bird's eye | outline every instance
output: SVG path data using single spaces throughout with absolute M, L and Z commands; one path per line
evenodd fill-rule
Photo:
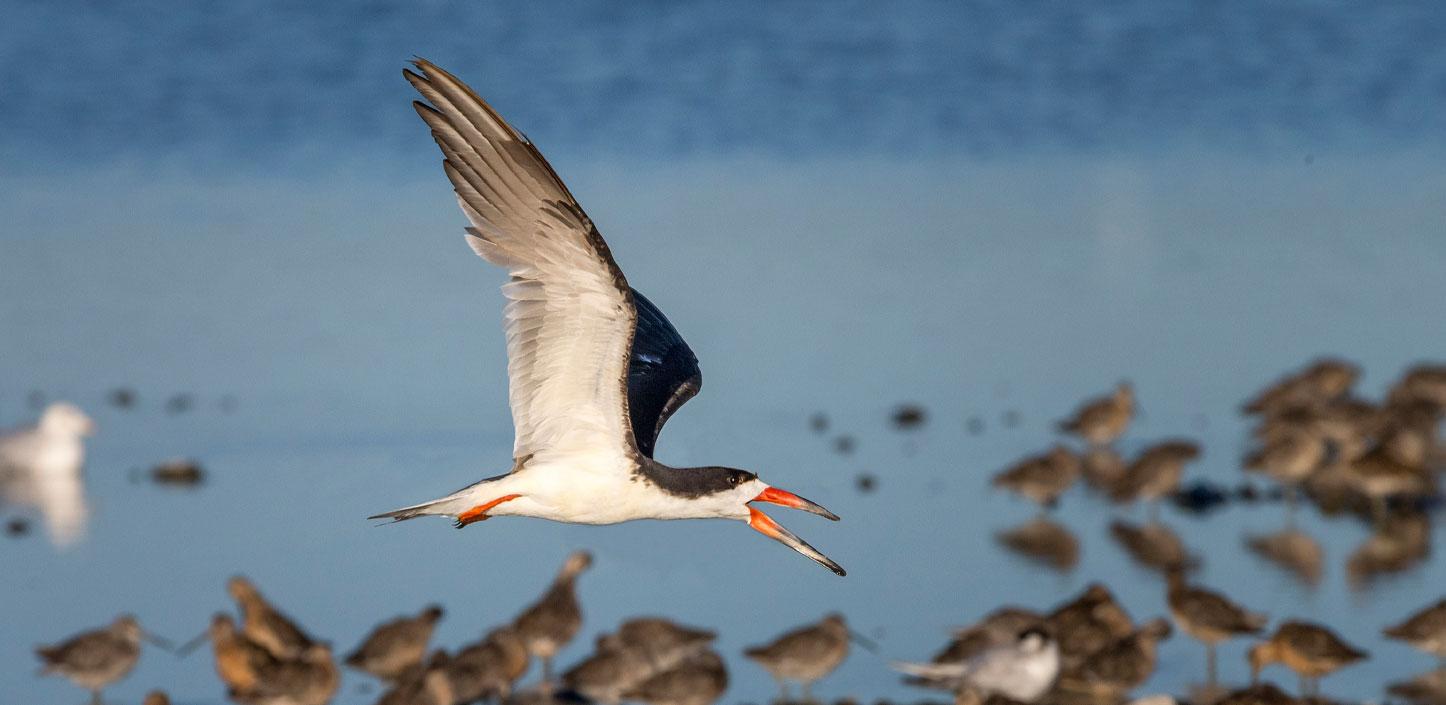
M 739 482 L 739 476 L 730 474 L 729 477 L 730 484 L 737 485 Z

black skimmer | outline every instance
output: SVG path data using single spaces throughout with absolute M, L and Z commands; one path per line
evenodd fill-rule
M 510 624 L 490 631 L 480 642 L 462 648 L 447 663 L 446 673 L 455 701 L 461 703 L 473 703 L 485 698 L 494 698 L 498 703 L 507 701 L 512 692 L 513 684 L 525 673 L 530 662 L 530 656 L 518 633 Z
M 747 649 L 744 654 L 768 671 L 779 684 L 781 691 L 781 702 L 789 702 L 787 681 L 801 682 L 804 700 L 811 701 L 811 685 L 834 671 L 848 656 L 850 632 L 842 615 L 835 613 L 828 615 L 819 622 L 801 627 L 784 634 L 768 644 Z
M 1261 671 L 1270 664 L 1281 663 L 1301 677 L 1301 696 L 1319 701 L 1319 679 L 1344 667 L 1367 658 L 1367 653 L 1345 642 L 1326 627 L 1308 622 L 1288 621 L 1279 626 L 1270 638 L 1252 647 L 1247 655 L 1252 671 L 1252 682 L 1257 682 Z
M 102 702 L 100 692 L 107 686 L 125 677 L 133 670 L 141 655 L 141 642 L 145 635 L 134 616 L 122 615 L 107 627 L 82 633 L 55 645 L 38 647 L 35 652 L 43 664 L 41 673 L 60 675 L 92 693 L 92 702 L 98 705 Z
M 424 59 L 415 61 L 420 73 L 405 70 L 405 76 L 429 103 L 413 103 L 444 154 L 444 169 L 470 222 L 467 241 L 480 257 L 507 270 L 512 278 L 504 285 L 510 401 L 515 430 L 512 470 L 442 498 L 370 517 L 403 520 L 424 515 L 454 516 L 459 527 L 499 515 L 529 516 L 570 523 L 609 524 L 638 519 L 734 518 L 843 575 L 843 568 L 750 505 L 770 502 L 838 520 L 824 507 L 763 482 L 753 472 L 723 467 L 673 468 L 652 459 L 656 441 L 667 419 L 700 390 L 701 376 L 694 353 L 659 309 L 630 286 L 601 235 L 539 151 L 462 82 Z
M 945 685 L 956 692 L 969 691 L 983 699 L 997 694 L 1018 702 L 1034 702 L 1050 690 L 1059 674 L 1061 664 L 1058 644 L 1042 628 L 1030 627 L 1021 632 L 1008 642 L 993 646 L 963 661 L 948 663 L 919 663 L 895 662 L 890 665 L 896 670 L 920 678 Z
M 1178 569 L 1170 572 L 1168 578 L 1167 603 L 1171 614 L 1180 629 L 1207 646 L 1207 677 L 1210 684 L 1217 684 L 1216 645 L 1233 637 L 1260 633 L 1267 621 L 1267 616 L 1249 611 L 1220 594 L 1201 587 L 1186 584 L 1183 571 Z
M 1382 631 L 1384 636 L 1407 643 L 1420 650 L 1434 655 L 1439 659 L 1442 670 L 1446 670 L 1446 599 L 1442 599 L 1433 605 L 1426 607 L 1415 613 L 1399 624 L 1388 627 Z
M 1059 430 L 1079 436 L 1093 446 L 1107 446 L 1123 434 L 1134 414 L 1135 402 L 1132 387 L 1128 382 L 1121 382 L 1110 395 L 1085 401 L 1070 417 L 1056 424 Z
M 242 633 L 251 641 L 267 650 L 274 657 L 282 660 L 298 658 L 316 642 L 292 620 L 268 602 L 251 582 L 242 576 L 235 576 L 228 581 L 228 591 L 239 607 L 242 614 Z
M 577 551 L 570 555 L 547 591 L 539 600 L 524 610 L 514 621 L 513 625 L 528 652 L 542 661 L 544 688 L 550 688 L 552 684 L 552 660 L 556 653 L 569 643 L 580 629 L 582 621 L 581 609 L 576 596 L 575 586 L 577 577 L 591 565 L 591 555 L 585 551 Z
M 344 658 L 346 664 L 388 681 L 396 681 L 416 666 L 421 664 L 427 653 L 427 647 L 437 623 L 443 615 L 442 607 L 430 605 L 417 615 L 398 618 L 380 625 L 369 634 L 355 651 Z

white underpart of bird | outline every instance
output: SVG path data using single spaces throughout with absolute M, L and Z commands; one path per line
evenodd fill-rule
M 0 496 L 10 503 L 35 507 L 42 515 L 52 542 L 60 548 L 72 544 L 83 534 L 89 511 L 85 498 L 82 470 L 85 459 L 84 438 L 94 432 L 94 422 L 73 404 L 58 402 L 47 407 L 35 425 L 0 435 Z
M 696 358 L 663 314 L 630 286 L 595 226 L 535 147 L 462 82 L 429 62 L 418 60 L 404 75 L 427 101 L 414 104 L 444 154 L 444 168 L 469 223 L 467 242 L 478 256 L 507 270 L 511 280 L 502 286 L 508 355 L 509 399 L 515 430 L 512 467 L 508 473 L 483 480 L 448 496 L 373 516 L 399 521 L 425 515 L 453 516 L 460 527 L 495 516 L 526 516 L 579 524 L 609 524 L 638 519 L 737 519 L 842 575 L 844 569 L 752 506 L 753 502 L 774 503 L 838 520 L 824 507 L 762 482 L 751 472 L 724 467 L 674 468 L 652 460 L 653 444 L 666 419 L 701 388 Z
M 951 682 L 956 690 L 971 689 L 983 695 L 998 694 L 1022 702 L 1033 702 L 1046 693 L 1053 685 L 1060 671 L 1060 656 L 1057 642 L 1037 630 L 1027 630 L 1016 641 L 991 648 L 965 661 L 953 663 L 923 663 L 895 662 L 891 665 L 898 671 L 912 675 Z

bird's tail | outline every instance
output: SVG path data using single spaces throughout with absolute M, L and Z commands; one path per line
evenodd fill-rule
M 391 519 L 393 523 L 423 516 L 456 516 L 473 507 L 476 503 L 472 492 L 477 486 L 504 478 L 506 474 L 482 480 L 444 497 L 367 517 L 370 519 Z
M 945 680 L 959 678 L 964 674 L 965 664 L 961 663 L 924 663 L 892 661 L 889 666 L 897 671 L 922 678 L 934 680 Z

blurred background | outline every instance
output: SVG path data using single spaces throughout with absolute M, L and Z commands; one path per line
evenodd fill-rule
M 995 536 L 1036 516 L 1035 505 L 989 485 L 992 474 L 1061 440 L 1054 426 L 1082 401 L 1130 380 L 1141 412 L 1114 447 L 1126 460 L 1159 439 L 1187 437 L 1202 448 L 1184 483 L 1272 486 L 1241 468 L 1255 441 L 1239 405 L 1265 385 L 1325 354 L 1358 366 L 1354 395 L 1377 402 L 1412 364 L 1446 359 L 1446 200 L 1446 7 L 1427 3 L 1275 2 L 942 3 L 664 2 L 49 3 L 5 0 L 0 54 L 0 427 L 30 424 L 51 401 L 70 400 L 95 420 L 82 480 L 55 491 L 11 490 L 0 501 L 10 538 L 0 539 L 0 700 L 78 703 L 82 691 L 37 671 L 31 648 L 134 612 L 146 628 L 182 641 L 228 605 L 226 578 L 244 573 L 315 634 L 349 650 L 375 622 L 438 601 L 448 609 L 434 642 L 450 648 L 509 618 L 539 594 L 571 549 L 591 549 L 595 565 L 577 584 L 586 621 L 561 665 L 588 654 L 591 638 L 630 615 L 657 614 L 716 630 L 733 678 L 724 702 L 764 702 L 775 686 L 740 650 L 837 609 L 888 657 L 927 661 L 957 627 L 1009 603 L 1043 611 L 1101 580 L 1136 619 L 1166 614 L 1164 579 L 1117 543 L 1111 522 L 1145 523 L 1147 511 L 1071 488 L 1050 517 L 1077 538 L 1077 557 L 1067 561 L 1021 558 Z M 775 512 L 775 517 L 850 569 L 842 580 L 731 522 L 636 523 L 597 529 L 510 518 L 456 532 L 440 520 L 376 528 L 364 516 L 438 495 L 511 466 L 499 273 L 463 245 L 463 220 L 400 71 L 411 56 L 425 56 L 469 83 L 536 143 L 597 223 L 631 282 L 664 310 L 701 358 L 705 391 L 670 422 L 657 457 L 674 465 L 720 463 L 750 469 L 839 513 L 840 524 Z M 1291 521 L 1319 545 L 1317 578 L 1304 580 L 1247 551 L 1246 539 L 1282 528 L 1285 507 L 1264 499 L 1193 514 L 1168 503 L 1159 515 L 1198 560 L 1191 578 L 1266 614 L 1324 622 L 1373 657 L 1325 686 L 1332 697 L 1371 701 L 1434 662 L 1379 632 L 1442 595 L 1446 564 L 1430 553 L 1442 523 L 1425 522 L 1407 566 L 1380 572 L 1347 569 L 1379 531 L 1370 520 L 1302 505 Z M 153 649 L 106 698 L 131 704 L 158 686 L 184 704 L 225 701 L 205 651 L 183 660 Z M 858 650 L 814 692 L 824 699 L 942 697 L 902 685 L 880 657 Z M 1202 645 L 1177 632 L 1140 692 L 1183 693 L 1204 678 Z M 152 482 L 151 468 L 172 457 L 199 462 L 202 481 L 181 488 Z M 1244 683 L 1246 639 L 1221 648 L 1221 680 Z M 352 671 L 334 702 L 371 703 L 380 691 Z M 1294 690 L 1295 678 L 1282 669 L 1266 676 Z

